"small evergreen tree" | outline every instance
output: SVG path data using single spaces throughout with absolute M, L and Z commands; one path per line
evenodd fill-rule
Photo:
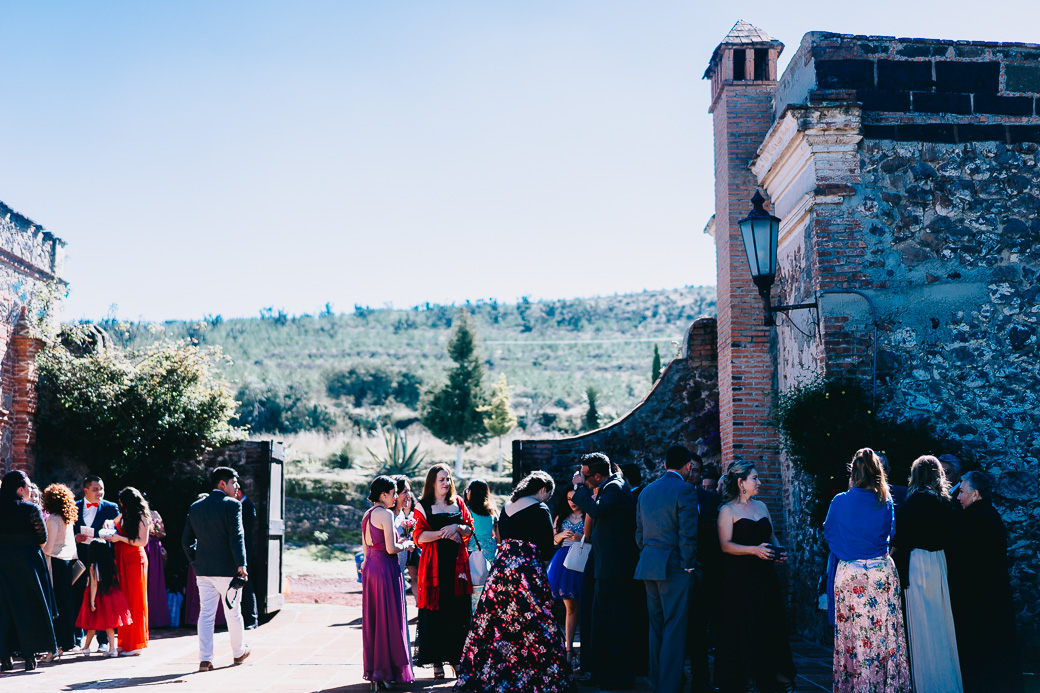
M 584 417 L 584 429 L 588 431 L 599 428 L 599 415 L 597 407 L 597 402 L 598 392 L 594 387 L 590 386 L 586 390 L 586 395 L 588 404 L 588 408 Z
M 661 358 L 658 345 L 655 342 L 652 365 L 652 384 L 657 382 L 661 374 Z
M 517 418 L 510 409 L 510 400 L 513 387 L 507 384 L 506 376 L 503 372 L 494 388 L 490 405 L 481 410 L 487 413 L 484 419 L 484 427 L 490 435 L 498 439 L 499 453 L 497 472 L 500 477 L 503 473 L 502 436 L 508 434 L 517 424 Z
M 457 446 L 455 473 L 460 477 L 462 470 L 462 449 L 465 444 L 483 442 L 487 435 L 481 410 L 485 403 L 486 397 L 482 387 L 483 367 L 477 356 L 475 344 L 476 336 L 466 313 L 462 311 L 453 336 L 448 345 L 448 355 L 456 365 L 449 371 L 447 384 L 433 392 L 423 408 L 421 422 L 440 440 Z

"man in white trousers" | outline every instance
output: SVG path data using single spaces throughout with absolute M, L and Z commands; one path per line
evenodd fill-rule
M 193 503 L 189 511 L 182 537 L 182 547 L 196 573 L 200 600 L 200 612 L 197 626 L 199 641 L 200 671 L 213 671 L 214 647 L 214 626 L 217 608 L 222 602 L 231 642 L 234 664 L 240 664 L 250 655 L 250 648 L 244 644 L 244 623 L 238 598 L 229 607 L 226 597 L 233 577 L 248 578 L 241 504 L 235 499 L 239 484 L 237 472 L 229 467 L 217 467 L 211 474 L 213 489 L 208 496 Z

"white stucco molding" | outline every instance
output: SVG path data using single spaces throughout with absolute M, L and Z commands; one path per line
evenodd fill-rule
M 843 103 L 818 105 L 789 105 L 767 133 L 750 166 L 759 184 L 768 194 L 775 215 L 781 218 L 779 243 L 781 248 L 792 234 L 804 228 L 813 207 L 818 204 L 839 204 L 860 180 L 857 150 L 862 139 L 860 107 Z

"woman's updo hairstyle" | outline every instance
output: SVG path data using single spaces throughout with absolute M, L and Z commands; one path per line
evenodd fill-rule
M 940 461 L 936 457 L 929 455 L 918 457 L 912 464 L 908 486 L 908 495 L 917 492 L 927 492 L 935 494 L 944 499 L 949 499 L 949 484 Z
M 532 496 L 544 489 L 548 489 L 551 496 L 555 488 L 555 483 L 552 477 L 547 473 L 543 471 L 534 471 L 519 481 L 514 490 L 510 500 L 514 502 L 521 498 L 528 496 Z
M 378 503 L 381 497 L 384 493 L 396 491 L 397 485 L 395 480 L 388 476 L 380 475 L 371 482 L 370 487 L 369 500 L 374 503 Z
M 879 505 L 883 505 L 890 500 L 889 488 L 883 466 L 879 457 L 871 448 L 862 448 L 856 452 L 849 465 L 850 487 L 866 489 L 874 492 L 878 499 Z
M 726 472 L 722 477 L 722 493 L 721 504 L 725 504 L 734 500 L 740 496 L 739 481 L 746 481 L 755 468 L 754 463 L 743 461 L 731 464 Z

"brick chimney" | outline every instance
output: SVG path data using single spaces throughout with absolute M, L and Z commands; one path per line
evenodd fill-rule
M 757 181 L 749 166 L 772 123 L 772 100 L 777 86 L 777 59 L 784 45 L 744 20 L 738 21 L 714 52 L 704 77 L 711 81 L 714 126 L 716 198 L 714 232 L 717 252 L 718 318 L 718 355 L 722 454 L 721 461 L 724 470 L 737 461 L 753 461 L 763 483 L 763 496 L 777 525 L 783 517 L 782 494 L 777 432 L 769 423 L 774 389 L 775 370 L 772 356 L 771 329 L 763 326 L 762 303 L 751 276 L 738 225 L 751 209 Z

